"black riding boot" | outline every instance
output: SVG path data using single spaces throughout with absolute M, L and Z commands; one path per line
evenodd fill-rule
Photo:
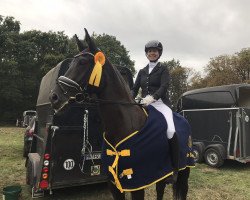
M 177 178 L 177 174 L 179 169 L 179 161 L 180 149 L 179 144 L 178 137 L 176 133 L 174 133 L 173 137 L 170 139 L 169 140 L 170 153 L 173 166 L 174 170 L 174 178 L 173 176 L 174 182 L 175 182 Z

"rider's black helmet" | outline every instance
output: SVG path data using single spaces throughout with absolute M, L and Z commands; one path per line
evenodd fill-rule
M 160 56 L 162 55 L 163 47 L 161 43 L 162 42 L 160 42 L 157 40 L 152 40 L 148 42 L 145 46 L 145 50 L 146 54 L 148 50 L 150 48 L 157 48 L 159 52 Z

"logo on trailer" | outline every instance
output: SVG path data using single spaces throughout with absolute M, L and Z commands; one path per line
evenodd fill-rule
M 91 166 L 91 176 L 98 175 L 100 175 L 100 165 L 95 165 Z
M 72 170 L 73 169 L 75 165 L 75 161 L 72 159 L 68 159 L 64 161 L 63 165 L 65 170 Z

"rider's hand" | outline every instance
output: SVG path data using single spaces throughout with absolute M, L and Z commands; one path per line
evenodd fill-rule
M 136 97 L 135 99 L 136 103 L 141 103 L 142 102 L 142 98 L 140 97 Z
M 153 97 L 154 96 L 148 95 L 146 97 L 142 99 L 141 103 L 146 106 L 147 106 L 156 101 Z

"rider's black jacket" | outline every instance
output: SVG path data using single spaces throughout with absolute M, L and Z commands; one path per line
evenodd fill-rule
M 149 67 L 148 65 L 139 71 L 132 91 L 134 99 L 137 96 L 139 88 L 143 89 L 142 90 L 142 96 L 143 98 L 148 95 L 152 95 L 157 101 L 160 97 L 164 103 L 170 107 L 170 102 L 168 94 L 168 90 L 169 84 L 170 79 L 169 72 L 166 66 L 165 66 L 159 62 L 154 68 L 149 75 L 148 71 L 149 73 Z

